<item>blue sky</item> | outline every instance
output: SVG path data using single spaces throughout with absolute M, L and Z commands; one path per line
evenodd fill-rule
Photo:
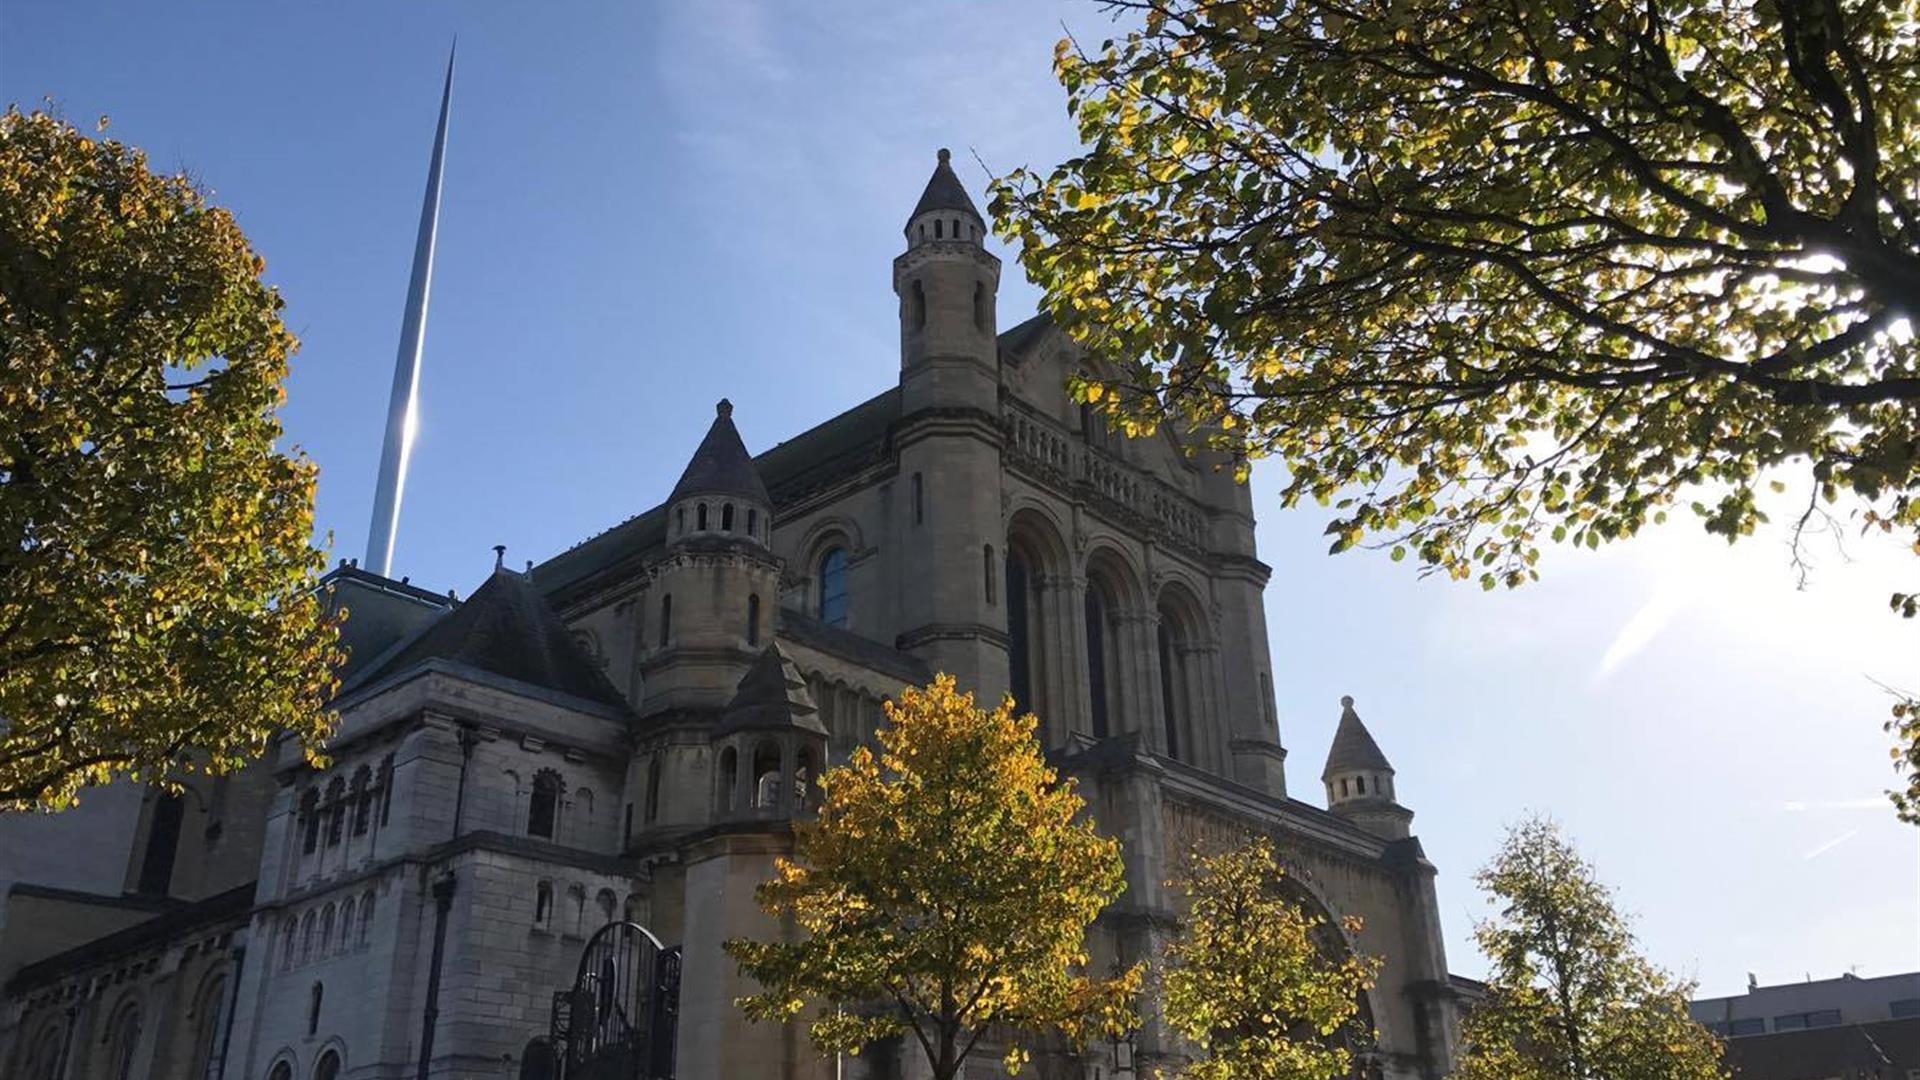
M 323 466 L 318 513 L 338 556 L 360 555 L 444 54 L 457 31 L 460 57 L 416 447 L 395 566 L 420 584 L 470 591 L 504 542 L 510 560 L 542 559 L 646 507 L 667 492 L 724 394 L 756 450 L 874 394 L 896 378 L 897 336 L 888 268 L 937 146 L 949 145 L 977 197 L 990 169 L 1057 162 L 1073 145 L 1049 59 L 1063 22 L 1096 39 L 1107 23 L 1090 2 L 586 4 L 96 4 L 67 0 L 0 0 L 0 98 L 30 106 L 49 96 L 76 123 L 110 114 L 113 134 L 202 179 L 254 239 L 302 343 L 284 415 L 290 436 Z M 1470 926 L 1487 911 L 1469 881 L 1508 823 L 1535 808 L 1557 815 L 1618 891 L 1651 957 L 1719 994 L 1738 991 L 1751 971 L 1764 982 L 1920 969 L 1920 830 L 1897 825 L 1879 794 L 1889 781 L 1879 680 L 1912 685 L 1920 628 L 1886 614 L 1885 593 L 1915 583 L 1911 555 L 1859 541 L 1823 552 L 1808 591 L 1798 591 L 1778 532 L 1729 549 L 1685 521 L 1606 552 L 1550 554 L 1543 583 L 1509 594 L 1426 580 L 1376 554 L 1325 555 L 1322 513 L 1279 511 L 1273 477 L 1255 474 L 1277 687 L 1295 794 L 1319 802 L 1317 774 L 1347 692 L 1393 761 L 1439 881 L 1454 970 L 1479 975 Z M 1001 324 L 1025 317 L 1035 300 L 1006 251 Z

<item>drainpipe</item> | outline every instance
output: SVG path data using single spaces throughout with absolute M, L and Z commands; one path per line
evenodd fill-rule
M 416 1074 L 417 1080 L 427 1080 L 439 1012 L 438 1003 L 445 944 L 447 920 L 455 888 L 455 876 L 450 870 L 435 881 L 431 889 L 436 905 L 434 936 L 421 1040 L 421 1051 Z

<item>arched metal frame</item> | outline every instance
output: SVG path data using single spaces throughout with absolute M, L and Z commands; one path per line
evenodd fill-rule
M 549 1043 L 555 1058 L 554 1077 L 564 1080 L 669 1080 L 675 1076 L 674 1051 L 679 1003 L 680 949 L 665 947 L 648 929 L 632 921 L 613 921 L 595 932 L 583 948 L 572 988 L 555 993 Z

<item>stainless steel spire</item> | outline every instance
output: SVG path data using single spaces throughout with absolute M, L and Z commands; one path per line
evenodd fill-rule
M 418 232 L 395 369 L 366 555 L 370 570 L 389 577 L 407 469 L 415 431 L 419 376 L 422 357 L 447 134 L 455 52 L 451 48 Z

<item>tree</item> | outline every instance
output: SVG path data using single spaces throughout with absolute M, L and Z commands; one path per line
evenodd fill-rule
M 804 932 L 798 941 L 731 940 L 725 948 L 763 989 L 739 1004 L 756 1021 L 789 1022 L 813 1005 L 825 1006 L 808 1024 L 819 1051 L 856 1053 L 876 1039 L 911 1032 L 939 1080 L 953 1080 L 987 1031 L 1076 1036 L 1126 1027 L 1139 980 L 1137 968 L 1107 980 L 1086 977 L 1086 932 L 1098 913 L 1124 889 L 1118 841 L 1098 836 L 1071 781 L 1058 781 L 1034 737 L 1035 717 L 1015 715 L 1011 697 L 989 713 L 942 674 L 926 688 L 909 688 L 886 711 L 878 759 L 863 746 L 842 766 L 825 771 L 818 819 L 797 827 L 796 851 L 755 894 L 762 908 Z M 1016 1044 L 1007 1050 L 1007 1068 L 1016 1071 L 1028 1054 Z
M 1137 28 L 1089 53 L 1063 40 L 1056 65 L 1086 151 L 1049 172 L 1018 170 L 997 184 L 992 209 L 1055 320 L 1105 362 L 1077 391 L 1133 430 L 1182 419 L 1229 452 L 1284 461 L 1283 503 L 1336 500 L 1332 550 L 1371 545 L 1489 589 L 1530 581 L 1547 540 L 1592 546 L 1633 535 L 1684 498 L 1712 532 L 1736 539 L 1766 520 L 1763 488 L 1803 474 L 1810 497 L 1793 512 L 1796 563 L 1804 530 L 1844 504 L 1862 526 L 1920 545 L 1920 351 L 1910 322 L 1920 287 L 1920 136 L 1908 104 L 1920 97 L 1920 6 L 1912 0 L 1556 0 L 1493 4 L 1438 0 L 1113 0 Z M 1896 611 L 1920 614 L 1919 591 L 1892 597 Z
M 280 300 L 230 214 L 210 205 L 186 177 L 154 175 L 139 150 L 84 134 L 55 117 L 9 110 L 0 120 L 0 566 L 0 811 L 67 806 L 83 788 L 122 776 L 161 784 L 185 771 L 223 771 L 260 755 L 275 730 L 290 730 L 314 749 L 329 727 L 322 705 L 333 689 L 336 631 L 313 591 L 324 557 L 310 545 L 315 467 L 302 456 L 277 453 L 277 407 L 294 340 L 280 321 Z
M 1360 931 L 1357 918 L 1337 927 L 1306 909 L 1290 890 L 1269 839 L 1259 837 L 1237 848 L 1195 858 L 1193 872 L 1177 883 L 1189 904 L 1179 937 L 1166 948 L 1163 1007 L 1170 1029 L 1200 1047 L 1206 1056 L 1181 1072 L 1192 1080 L 1329 1080 L 1350 1075 L 1353 1060 L 1344 1036 L 1353 1033 L 1362 994 L 1372 987 L 1380 961 L 1351 952 L 1341 934 Z
M 1717 1080 L 1726 1076 L 1717 1039 L 1688 1015 L 1692 985 L 1671 980 L 1639 955 L 1626 921 L 1615 908 L 1609 891 L 1551 821 L 1535 817 L 1511 829 L 1501 851 L 1475 878 L 1501 908 L 1497 917 L 1476 927 L 1476 940 L 1492 966 L 1486 1000 L 1468 1012 L 1465 1027 L 1466 1052 L 1456 1075 L 1461 1080 Z

